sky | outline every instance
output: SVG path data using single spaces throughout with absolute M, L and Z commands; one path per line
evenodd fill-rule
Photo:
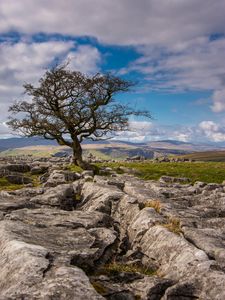
M 19 0 L 0 0 L 0 138 L 8 137 L 13 134 L 6 126 L 9 106 L 16 100 L 20 100 L 23 96 L 23 83 L 32 83 L 37 85 L 39 79 L 47 69 L 57 62 L 61 63 L 70 60 L 70 68 L 91 75 L 108 72 L 126 79 L 138 82 L 131 92 L 118 96 L 118 102 L 126 103 L 137 109 L 148 109 L 152 114 L 152 120 L 130 118 L 131 131 L 118 133 L 118 138 L 132 142 L 144 142 L 169 139 L 187 142 L 225 142 L 225 0 L 63 0 Z

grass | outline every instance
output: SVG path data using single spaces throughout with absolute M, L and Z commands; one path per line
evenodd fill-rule
M 84 171 L 83 170 L 81 167 L 74 165 L 69 165 L 65 168 L 67 168 L 67 170 L 74 172 L 80 173 Z
M 149 207 L 154 208 L 157 213 L 160 213 L 162 206 L 161 202 L 158 200 L 151 200 L 147 201 L 144 205 L 144 207 Z
M 156 271 L 153 270 L 148 268 L 144 268 L 136 265 L 130 265 L 119 263 L 113 262 L 113 263 L 105 265 L 103 268 L 103 273 L 105 273 L 109 275 L 116 275 L 123 272 L 130 273 L 140 273 L 148 276 L 152 276 L 156 274 Z
M 24 187 L 26 185 L 22 184 L 13 184 L 8 181 L 5 177 L 1 177 L 3 178 L 0 178 L 0 191 L 3 190 L 10 191 L 20 189 Z M 22 174 L 26 177 L 30 177 L 32 180 L 33 186 L 36 187 L 40 186 L 41 184 L 40 179 L 40 175 L 33 175 L 29 172 Z
M 199 161 L 208 161 L 221 162 L 225 162 L 225 151 L 205 151 L 203 152 L 198 152 L 190 154 L 188 154 L 181 157 L 192 159 Z
M 16 190 L 24 187 L 24 185 L 20 184 L 13 184 L 9 183 L 7 179 L 3 177 L 4 178 L 0 178 L 0 191 L 3 190 Z
M 100 282 L 96 281 L 91 281 L 92 286 L 93 286 L 97 293 L 99 293 L 101 295 L 105 295 L 107 292 L 107 290 Z
M 208 183 L 222 183 L 225 179 L 225 163 L 221 162 L 201 162 L 169 163 L 153 163 L 150 161 L 146 161 L 144 162 L 124 162 L 106 163 L 98 164 L 99 167 L 104 166 L 110 167 L 115 170 L 120 167 L 124 167 L 132 169 L 136 171 L 136 175 L 141 178 L 147 180 L 158 180 L 162 175 L 177 177 L 186 177 L 190 179 L 193 184 L 196 181 L 202 181 Z
M 171 219 L 170 217 L 167 224 L 164 224 L 162 225 L 170 231 L 178 235 L 182 234 L 183 233 L 181 228 L 180 225 L 180 220 L 177 218 L 172 217 Z

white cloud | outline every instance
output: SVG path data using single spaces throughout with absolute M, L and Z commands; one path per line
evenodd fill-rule
M 225 111 L 225 88 L 222 88 L 218 90 L 213 93 L 213 103 L 212 107 L 211 107 L 214 112 L 220 112 Z
M 1 32 L 16 31 L 32 34 L 38 32 L 69 34 L 75 36 L 93 36 L 105 43 L 124 45 L 153 44 L 168 45 L 172 46 L 176 44 L 178 48 L 182 48 L 183 44 L 197 37 L 202 36 L 209 35 L 215 32 L 225 33 L 224 18 L 225 4 L 224 0 L 174 0 L 170 1 L 166 0 L 144 0 L 140 1 L 132 0 L 69 0 L 65 1 L 57 0 L 47 0 L 49 1 L 37 0 L 33 1 L 27 0 L 22 0 L 18 1 L 12 0 L 0 0 L 0 26 Z
M 149 46 L 139 47 L 139 51 L 142 56 L 130 65 L 127 71 L 138 71 L 144 74 L 146 78 L 150 81 L 154 89 L 165 89 L 178 91 L 181 90 L 217 90 L 224 86 L 225 78 L 225 62 L 224 58 L 225 48 L 225 38 L 223 38 L 211 41 L 204 37 L 203 39 L 192 41 L 191 45 L 188 45 L 180 51 L 172 48 L 156 48 Z
M 7 117 L 7 111 L 10 104 L 16 99 L 22 97 L 23 87 L 22 87 L 25 82 L 36 84 L 45 71 L 47 67 L 53 63 L 55 59 L 59 59 L 59 62 L 70 57 L 70 68 L 90 73 L 98 71 L 98 65 L 101 58 L 99 52 L 95 47 L 87 46 L 79 46 L 76 48 L 73 42 L 51 41 L 39 43 L 20 42 L 16 43 L 4 43 L 0 44 L 0 59 L 1 63 L 0 68 L 0 100 L 1 106 L 0 121 L 5 121 Z
M 101 55 L 97 48 L 87 45 L 82 45 L 77 47 L 76 52 L 70 52 L 67 56 L 65 60 L 70 62 L 70 68 L 76 70 L 78 70 L 84 73 L 91 73 L 91 74 L 95 73 L 99 71 L 99 69 L 98 65 L 100 64 L 101 60 Z
M 171 125 L 161 125 L 156 123 L 148 122 L 140 122 L 130 122 L 130 131 L 126 132 L 119 132 L 117 136 L 119 139 L 132 142 L 145 142 L 161 140 L 175 140 L 185 142 L 199 143 L 216 142 L 221 142 L 225 141 L 225 125 L 216 123 L 212 121 L 203 121 L 198 124 L 193 126 Z
M 210 141 L 219 142 L 225 141 L 225 126 L 223 125 L 219 125 L 212 121 L 202 121 L 199 125 L 200 131 L 203 135 L 207 137 Z
M 194 137 L 195 129 L 191 127 L 186 126 L 174 125 L 175 126 L 167 125 L 162 125 L 154 123 L 147 121 L 131 121 L 129 127 L 131 131 L 119 132 L 116 137 L 124 141 L 137 142 L 145 142 L 170 139 L 171 140 L 176 140 L 185 142 L 192 141 Z

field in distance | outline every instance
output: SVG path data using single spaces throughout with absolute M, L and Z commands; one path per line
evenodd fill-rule
M 195 160 L 198 161 L 208 161 L 221 162 L 225 162 L 225 151 L 206 151 L 202 152 L 197 152 L 189 154 L 183 155 L 182 156 L 182 157 Z
M 200 181 L 208 183 L 217 183 L 221 184 L 225 179 L 225 162 L 180 162 L 176 163 L 172 162 L 154 163 L 150 161 L 145 161 L 143 162 L 125 162 L 103 163 L 97 165 L 110 167 L 116 170 L 123 170 L 123 168 L 130 169 L 131 171 L 127 173 L 133 173 L 139 177 L 145 180 L 158 180 L 161 176 L 184 177 L 189 178 L 193 184 L 195 181 Z

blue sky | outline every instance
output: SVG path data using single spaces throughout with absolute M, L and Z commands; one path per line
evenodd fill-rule
M 149 109 L 154 117 L 152 121 L 131 119 L 131 131 L 118 134 L 121 139 L 135 142 L 168 139 L 174 139 L 193 142 L 225 142 L 225 20 L 224 16 L 225 6 L 225 0 L 141 0 L 75 0 L 51 0 L 47 1 L 39 0 L 32 1 L 28 0 L 0 0 L 0 102 L 1 106 L 0 117 L 0 137 L 7 137 L 11 134 L 5 123 L 7 119 L 9 105 L 15 100 L 22 97 L 22 86 L 26 81 L 36 84 L 46 69 L 56 61 L 62 62 L 70 59 L 70 68 L 90 74 L 98 72 L 109 72 L 127 79 L 138 81 L 135 90 L 118 98 L 118 101 L 125 102 L 138 109 Z

